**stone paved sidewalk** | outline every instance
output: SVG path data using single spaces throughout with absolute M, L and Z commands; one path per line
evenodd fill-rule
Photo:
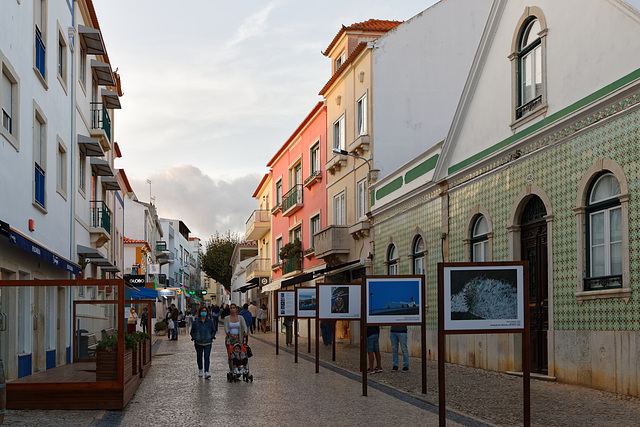
M 532 379 L 530 387 L 531 397 L 531 426 L 602 426 L 629 427 L 640 426 L 640 399 L 571 385 Z M 522 378 L 506 374 L 470 368 L 447 363 L 445 376 L 447 407 L 451 410 L 496 426 L 522 426 Z M 427 395 L 422 395 L 421 358 L 410 358 L 410 373 L 391 372 L 392 358 L 391 353 L 382 353 L 383 373 L 368 376 L 368 383 L 377 382 L 397 389 L 435 405 L 438 403 L 437 361 L 427 361 Z M 320 360 L 340 367 L 355 373 L 359 371 L 359 347 L 338 341 L 336 352 L 336 361 L 332 363 L 331 346 L 320 345 Z M 312 340 L 311 353 L 307 353 L 308 348 L 307 339 L 299 337 L 299 357 L 310 357 L 315 360 L 315 341 Z M 275 345 L 275 333 L 257 333 L 251 337 Z M 294 361 L 293 347 L 286 348 L 282 334 L 280 340 L 280 352 Z

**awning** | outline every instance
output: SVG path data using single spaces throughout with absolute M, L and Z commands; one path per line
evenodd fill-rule
M 84 256 L 86 258 L 103 258 L 103 254 L 102 256 L 97 249 L 92 248 L 81 245 L 77 245 L 77 254 L 80 255 Z
M 25 250 L 31 254 L 59 268 L 72 273 L 77 276 L 81 275 L 82 273 L 80 266 L 72 262 L 45 248 L 39 244 L 33 241 L 12 228 L 9 229 L 9 241 Z
M 102 184 L 105 188 L 107 190 L 121 190 L 120 186 L 116 178 L 107 176 L 101 179 Z
M 78 144 L 82 147 L 84 147 L 86 155 L 90 157 L 100 157 L 104 156 L 104 152 L 100 143 L 99 140 L 79 134 L 77 136 L 78 140 Z
M 118 272 L 122 271 L 118 268 L 120 267 L 115 266 L 111 265 L 113 266 L 103 266 L 101 267 L 101 271 L 106 272 Z
M 109 176 L 113 177 L 114 173 L 110 165 L 106 160 L 94 157 L 91 157 L 90 160 L 91 167 L 96 171 L 97 175 L 102 176 Z
M 281 288 L 284 288 L 312 280 L 320 276 L 325 275 L 331 272 L 337 273 L 338 272 L 352 269 L 364 265 L 364 258 L 356 261 L 352 261 L 342 264 L 335 266 L 328 267 L 314 271 L 309 272 L 281 281 Z
M 109 109 L 121 109 L 120 99 L 117 93 L 106 89 L 101 89 L 101 93 L 105 106 Z
M 99 257 L 101 258 L 91 258 L 89 261 L 93 264 L 97 266 L 104 267 L 111 267 L 113 266 L 111 262 L 107 259 L 103 257 Z
M 281 288 L 285 288 L 291 286 L 301 283 L 309 281 L 314 279 L 314 272 L 308 272 L 310 273 L 305 273 L 295 277 L 289 279 L 283 280 L 281 284 Z
M 108 86 L 114 86 L 115 82 L 113 76 L 110 65 L 106 63 L 92 59 L 91 62 L 91 67 L 95 73 L 96 81 L 97 85 Z
M 96 55 L 103 55 L 106 53 L 100 32 L 99 30 L 82 25 L 78 25 L 78 32 L 80 36 L 83 40 L 85 45 L 87 54 Z
M 152 299 L 154 300 L 158 298 L 158 291 L 144 287 L 131 287 L 131 299 Z
M 280 279 L 278 279 L 267 285 L 262 287 L 262 292 L 270 292 L 275 291 L 280 289 L 282 280 Z

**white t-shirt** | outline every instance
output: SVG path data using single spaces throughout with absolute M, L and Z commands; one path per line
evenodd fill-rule
M 240 321 L 236 322 L 230 322 L 229 325 L 229 333 L 232 335 L 239 335 L 240 331 Z

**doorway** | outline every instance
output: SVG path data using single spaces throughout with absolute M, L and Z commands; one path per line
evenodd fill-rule
M 547 237 L 546 209 L 542 200 L 534 195 L 527 203 L 522 213 L 521 220 L 521 259 L 529 262 L 529 289 L 528 293 L 529 305 L 530 355 L 531 372 L 548 375 L 548 334 L 549 324 L 548 271 L 547 256 L 548 252 Z

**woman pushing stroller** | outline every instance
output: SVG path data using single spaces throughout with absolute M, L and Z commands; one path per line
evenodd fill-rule
M 235 373 L 234 368 L 234 362 L 237 368 L 242 366 L 243 378 L 248 374 L 247 364 L 246 345 L 248 341 L 248 327 L 243 317 L 239 315 L 237 305 L 233 302 L 230 306 L 230 315 L 224 318 L 224 326 L 226 334 L 225 341 L 228 350 L 229 362 L 229 372 L 228 379 Z

